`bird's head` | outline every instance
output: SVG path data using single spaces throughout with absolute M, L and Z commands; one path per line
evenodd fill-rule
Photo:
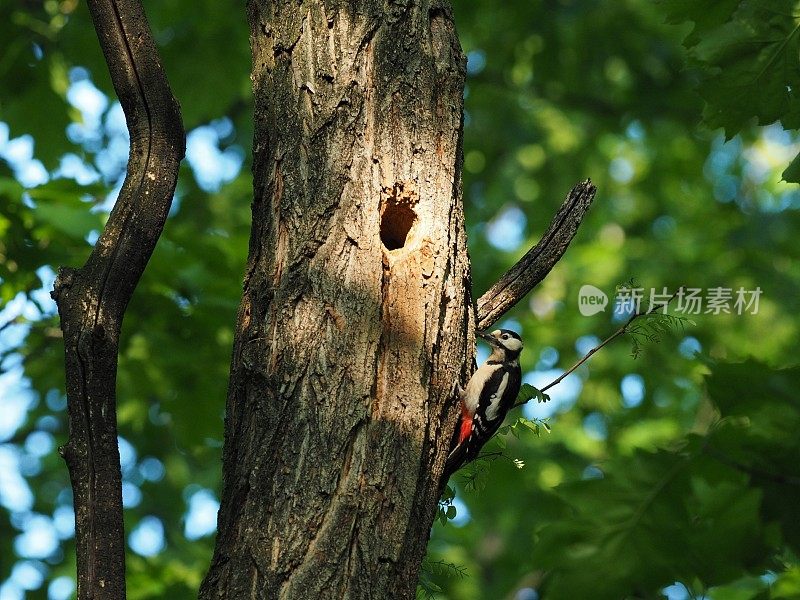
M 479 333 L 478 336 L 488 342 L 492 349 L 492 354 L 489 360 L 501 360 L 505 362 L 515 361 L 523 348 L 523 343 L 521 337 L 516 332 L 505 329 L 499 329 L 489 333 Z

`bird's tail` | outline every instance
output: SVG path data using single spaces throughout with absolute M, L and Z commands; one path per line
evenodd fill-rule
M 442 482 L 446 482 L 452 474 L 456 472 L 463 464 L 465 462 L 467 446 L 466 441 L 455 446 L 448 456 L 446 460 L 442 478 Z
M 464 400 L 464 392 L 456 382 L 456 388 L 459 392 L 461 411 L 459 426 L 453 436 L 453 440 L 454 446 L 450 452 L 446 461 L 441 481 L 445 484 L 451 475 L 463 465 L 466 459 L 467 442 L 472 434 L 473 422 L 473 415 L 470 413 Z

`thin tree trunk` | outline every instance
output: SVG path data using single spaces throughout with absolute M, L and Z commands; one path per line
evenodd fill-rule
M 238 315 L 226 417 L 222 499 L 214 559 L 200 592 L 201 598 L 412 598 L 437 504 L 441 467 L 450 442 L 455 415 L 450 389 L 455 378 L 465 379 L 473 355 L 474 319 L 460 185 L 461 130 L 464 62 L 447 3 L 422 0 L 401 2 L 309 0 L 301 2 L 249 2 L 255 106 L 253 229 L 242 303 Z
M 68 466 L 73 492 L 76 525 L 77 599 L 116 600 L 125 599 L 125 548 L 120 466 L 116 422 L 116 377 L 119 336 L 126 307 L 158 241 L 169 211 L 184 150 L 185 139 L 179 106 L 171 92 L 139 0 L 88 0 L 88 4 L 109 71 L 125 115 L 131 142 L 126 178 L 111 214 L 85 265 L 79 269 L 60 268 L 52 295 L 57 304 L 64 336 L 69 425 L 69 441 L 59 449 Z

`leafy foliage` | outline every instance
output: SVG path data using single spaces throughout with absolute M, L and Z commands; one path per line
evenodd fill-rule
M 640 356 L 645 344 L 656 344 L 661 342 L 665 335 L 674 335 L 678 331 L 685 333 L 686 325 L 695 325 L 694 321 L 683 316 L 664 313 L 655 312 L 643 315 L 627 327 L 625 332 L 631 342 L 631 357 L 635 359 Z
M 800 19 L 795 2 L 788 0 L 727 0 L 715 3 L 710 7 L 705 3 L 682 0 L 658 0 L 671 23 L 694 22 L 693 28 L 685 40 L 691 62 L 695 66 L 700 79 L 698 89 L 706 104 L 704 119 L 711 128 L 722 127 L 729 139 L 742 130 L 752 118 L 764 125 L 780 121 L 786 129 L 800 129 Z M 782 176 L 788 181 L 799 183 L 800 160 L 796 158 Z
M 425 560 L 422 564 L 420 572 L 420 580 L 417 591 L 416 596 L 418 600 L 436 599 L 436 594 L 443 590 L 435 583 L 434 578 L 463 578 L 467 576 L 466 569 L 461 566 L 443 561 L 433 561 Z
M 457 511 L 456 507 L 452 504 L 455 497 L 455 491 L 452 487 L 447 485 L 440 499 L 438 509 L 437 518 L 442 524 L 446 524 L 448 520 L 454 519 L 456 517 Z
M 799 481 L 800 447 L 791 437 L 800 416 L 800 405 L 793 390 L 800 381 L 800 368 L 776 371 L 757 363 L 715 365 L 708 383 L 710 400 L 720 412 L 704 433 L 689 436 L 675 443 L 673 449 L 653 452 L 638 450 L 632 455 L 603 463 L 603 477 L 562 485 L 555 492 L 564 503 L 564 518 L 541 528 L 531 561 L 548 571 L 545 586 L 549 598 L 585 597 L 616 598 L 655 592 L 677 580 L 698 594 L 736 579 L 743 573 L 759 574 L 775 568 L 780 554 L 797 552 L 799 507 L 794 499 Z M 746 405 L 739 394 L 744 383 L 749 391 Z M 768 586 L 764 582 L 749 598 L 754 598 Z M 599 580 L 594 574 L 604 569 L 607 575 Z M 615 565 L 610 571 L 604 565 Z

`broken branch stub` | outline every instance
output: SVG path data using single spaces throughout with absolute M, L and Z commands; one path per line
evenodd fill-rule
M 589 179 L 573 187 L 539 242 L 530 250 L 485 293 L 477 301 L 478 330 L 486 329 L 497 321 L 547 276 L 563 255 L 577 231 L 595 196 L 596 188 Z

